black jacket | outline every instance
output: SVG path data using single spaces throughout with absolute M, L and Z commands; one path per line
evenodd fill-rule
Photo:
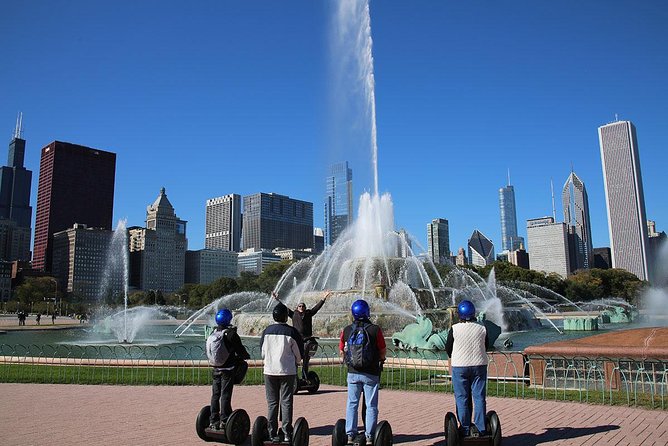
M 293 327 L 300 333 L 303 338 L 311 337 L 313 335 L 312 324 L 312 318 L 322 307 L 325 301 L 323 298 L 321 301 L 317 303 L 314 307 L 307 309 L 303 312 L 295 311 L 288 309 L 288 315 L 292 320 Z

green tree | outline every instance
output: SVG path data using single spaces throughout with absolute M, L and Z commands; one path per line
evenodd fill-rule
M 15 295 L 20 304 L 26 309 L 30 309 L 35 303 L 53 299 L 58 297 L 58 293 L 56 291 L 56 286 L 55 279 L 51 277 L 30 277 L 25 279 L 24 283 L 15 289 Z
M 291 265 L 293 262 L 289 260 L 283 260 L 276 263 L 272 263 L 266 266 L 262 272 L 257 278 L 255 282 L 258 290 L 269 294 L 275 287 L 279 280 Z

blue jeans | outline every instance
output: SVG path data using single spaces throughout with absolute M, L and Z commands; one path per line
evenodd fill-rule
M 452 367 L 451 369 L 456 405 L 457 418 L 458 418 L 463 431 L 464 435 L 469 435 L 472 418 L 472 413 L 474 414 L 473 421 L 478 430 L 485 434 L 486 393 L 487 365 L 480 366 L 458 367 Z
M 358 408 L 362 391 L 364 392 L 366 407 L 365 434 L 367 438 L 372 438 L 376 427 L 378 416 L 378 394 L 380 378 L 381 377 L 364 373 L 354 373 L 348 372 L 347 378 L 348 388 L 348 394 L 346 414 L 346 432 L 348 436 L 356 437 L 358 430 Z

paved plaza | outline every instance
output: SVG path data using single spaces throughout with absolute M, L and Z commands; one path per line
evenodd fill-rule
M 195 421 L 198 411 L 210 400 L 210 386 L 175 387 L 163 386 L 99 386 L 32 384 L 0 384 L 0 445 L 175 445 L 205 445 L 195 434 Z M 575 403 L 497 398 L 488 398 L 488 408 L 498 412 L 502 425 L 504 446 L 545 445 L 668 445 L 668 411 L 621 407 L 599 406 Z M 380 396 L 380 419 L 387 419 L 393 427 L 395 444 L 418 445 L 445 445 L 442 429 L 444 412 L 454 410 L 454 397 L 450 394 L 382 390 Z M 329 445 L 334 422 L 344 416 L 346 393 L 341 387 L 324 386 L 318 395 L 296 395 L 295 400 L 295 417 L 304 416 L 309 420 L 312 446 Z M 234 392 L 233 407 L 247 409 L 252 421 L 259 415 L 266 415 L 264 388 L 260 386 L 237 386 Z

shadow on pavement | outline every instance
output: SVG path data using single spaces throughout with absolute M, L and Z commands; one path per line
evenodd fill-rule
M 425 434 L 417 434 L 413 435 L 409 434 L 393 434 L 393 444 L 407 443 L 411 443 L 416 441 L 439 438 L 443 439 L 442 444 L 445 446 L 444 433 L 442 432 L 435 432 L 437 433 Z M 436 444 L 440 444 L 442 443 L 434 443 Z
M 541 434 L 528 433 L 502 437 L 504 446 L 510 446 L 515 445 L 520 446 L 535 446 L 547 442 L 570 439 L 620 429 L 619 425 L 605 425 L 601 426 L 578 428 L 568 427 L 548 428 Z

